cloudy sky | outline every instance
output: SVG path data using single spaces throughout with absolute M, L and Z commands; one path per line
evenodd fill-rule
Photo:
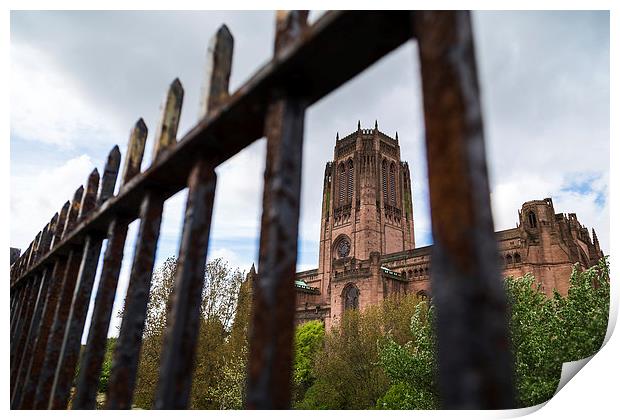
M 95 167 L 101 169 L 108 151 L 117 143 L 124 152 L 131 125 L 142 116 L 150 129 L 143 168 L 150 163 L 150 153 L 161 101 L 170 82 L 178 76 L 186 89 L 178 139 L 196 123 L 208 38 L 225 22 L 235 37 L 231 91 L 235 90 L 271 57 L 275 17 L 273 12 L 11 12 L 11 91 L 10 244 L 23 249 Z M 556 212 L 576 212 L 583 225 L 595 228 L 604 251 L 609 251 L 609 16 L 607 12 L 474 12 L 473 19 L 481 86 L 495 228 L 499 230 L 516 226 L 518 210 L 524 201 L 552 197 Z M 298 269 L 315 268 L 318 254 L 322 178 L 325 162 L 332 158 L 336 131 L 342 136 L 356 129 L 358 119 L 368 129 L 378 120 L 380 130 L 389 134 L 399 133 L 402 156 L 412 167 L 416 245 L 432 244 L 423 138 L 424 132 L 416 45 L 411 41 L 314 106 L 306 114 Z M 219 175 L 209 257 L 223 257 L 243 271 L 256 262 L 265 149 L 262 139 L 217 169 Z M 185 195 L 182 191 L 166 204 L 156 263 L 177 253 Z M 137 225 L 131 226 L 119 288 L 119 298 L 125 291 Z

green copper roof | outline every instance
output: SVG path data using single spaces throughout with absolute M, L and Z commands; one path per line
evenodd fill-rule
M 308 285 L 307 284 L 306 282 L 300 279 L 296 279 L 295 282 L 295 286 L 298 288 L 310 291 L 314 291 L 314 292 L 318 291 L 318 288 L 315 288 Z

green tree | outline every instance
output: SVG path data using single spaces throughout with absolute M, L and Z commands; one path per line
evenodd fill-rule
M 399 345 L 389 334 L 387 341 L 379 348 L 379 363 L 389 378 L 392 384 L 384 396 L 377 401 L 376 407 L 382 409 L 433 409 L 438 408 L 438 396 L 435 381 L 436 370 L 435 347 L 433 328 L 433 307 L 426 301 L 421 301 L 416 305 L 414 314 L 411 318 L 410 327 L 413 338 L 404 345 Z
M 601 346 L 606 333 L 609 311 L 609 267 L 606 259 L 601 259 L 597 265 L 583 272 L 577 264 L 571 273 L 569 293 L 565 297 L 556 292 L 550 299 L 544 294 L 531 274 L 518 279 L 506 278 L 506 289 L 511 308 L 510 329 L 515 361 L 515 378 L 519 406 L 524 407 L 543 403 L 551 398 L 558 386 L 563 363 L 588 357 L 596 353 Z
M 191 407 L 200 409 L 219 408 L 219 401 L 214 400 L 209 393 L 210 389 L 216 386 L 227 361 L 224 349 L 233 327 L 233 319 L 237 308 L 236 304 L 243 275 L 239 270 L 231 270 L 221 258 L 207 262 L 205 269 L 205 279 L 202 293 L 201 316 L 191 398 Z M 134 406 L 141 408 L 152 408 L 159 375 L 160 356 L 170 304 L 170 299 L 173 289 L 177 263 L 176 258 L 170 257 L 154 272 L 148 306 L 134 399 Z
M 409 326 L 409 322 L 420 299 L 412 295 L 400 297 L 392 297 L 375 306 L 367 308 L 363 311 L 351 310 L 345 311 L 338 327 L 334 328 L 325 335 L 323 348 L 317 352 L 312 369 L 312 373 L 315 379 L 313 384 L 308 388 L 300 402 L 295 405 L 298 409 L 358 409 L 373 408 L 377 402 L 387 391 L 391 382 L 379 362 L 379 346 L 387 340 L 386 334 L 399 345 L 413 339 Z
M 300 325 L 296 328 L 295 337 L 295 351 L 293 371 L 294 392 L 296 401 L 302 398 L 309 387 L 313 384 L 315 377 L 312 367 L 315 361 L 316 352 L 322 348 L 325 333 L 325 329 L 322 322 L 315 320 Z

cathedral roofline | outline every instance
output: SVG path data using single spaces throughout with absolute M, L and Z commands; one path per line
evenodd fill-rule
M 336 139 L 337 143 L 344 142 L 351 139 L 355 139 L 359 134 L 363 137 L 371 137 L 375 135 L 375 133 L 381 138 L 392 142 L 398 145 L 398 133 L 393 137 L 383 132 L 378 129 L 378 124 L 375 120 L 375 128 L 362 128 L 358 120 L 358 129 L 342 137 L 341 138 L 337 132 Z

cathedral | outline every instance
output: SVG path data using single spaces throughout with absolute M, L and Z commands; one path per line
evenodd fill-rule
M 423 296 L 431 296 L 430 271 L 432 246 L 415 248 L 411 176 L 407 162 L 401 161 L 398 134 L 393 138 L 379 131 L 376 122 L 374 129 L 362 129 L 358 121 L 358 130 L 342 138 L 336 137 L 333 161 L 326 164 L 324 176 L 318 268 L 296 273 L 296 323 L 316 319 L 323 320 L 327 328 L 338 323 L 344 309 L 361 309 L 376 304 L 389 295 L 411 293 Z M 575 214 L 556 214 L 551 198 L 525 202 L 518 213 L 520 219 L 516 228 L 496 232 L 503 277 L 533 274 L 546 294 L 552 294 L 554 289 L 566 295 L 573 265 L 578 262 L 584 268 L 593 266 L 603 254 L 594 230 L 591 237 L 588 229 L 580 224 Z

